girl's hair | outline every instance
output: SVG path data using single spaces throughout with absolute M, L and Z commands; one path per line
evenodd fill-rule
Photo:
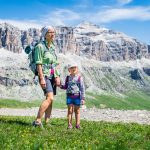
M 76 66 L 75 66 L 77 70 L 76 74 L 80 73 L 79 72 L 79 68 Z M 70 69 L 72 68 L 68 68 L 69 73 L 70 73 Z

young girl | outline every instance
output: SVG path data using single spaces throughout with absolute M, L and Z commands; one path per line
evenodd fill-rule
M 80 128 L 80 104 L 82 104 L 83 105 L 85 101 L 85 89 L 83 79 L 78 73 L 78 67 L 76 63 L 72 63 L 68 65 L 68 70 L 70 74 L 70 75 L 66 77 L 65 84 L 60 86 L 61 89 L 65 89 L 66 91 L 66 103 L 68 106 L 68 129 L 71 129 L 72 127 L 72 119 L 73 111 L 75 112 L 76 126 L 77 130 L 78 129 Z

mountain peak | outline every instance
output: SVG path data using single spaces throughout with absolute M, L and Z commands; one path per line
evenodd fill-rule
M 3 28 L 14 29 L 14 28 L 19 30 L 20 29 L 15 26 L 9 23 L 3 22 L 5 23 L 0 23 L 0 28 Z
M 96 29 L 100 29 L 98 28 L 100 27 L 90 22 L 84 21 L 82 22 L 78 25 L 76 26 L 78 27 L 86 29 L 85 28 L 87 29 L 88 28 Z
M 108 30 L 108 29 L 100 27 L 99 26 L 92 23 L 90 22 L 84 21 L 82 22 L 78 25 L 75 27 L 82 30 L 94 31 L 98 32 L 104 30 Z

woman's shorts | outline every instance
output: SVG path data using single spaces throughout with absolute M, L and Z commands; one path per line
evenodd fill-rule
M 80 106 L 81 102 L 81 99 L 79 98 L 73 98 L 67 97 L 66 104 L 68 105 L 72 104 L 75 105 Z
M 43 89 L 44 95 L 45 95 L 50 92 L 53 92 L 54 95 L 56 95 L 56 88 L 55 83 L 55 79 L 53 76 L 52 79 L 50 79 L 47 77 L 45 77 L 46 84 L 46 88 Z

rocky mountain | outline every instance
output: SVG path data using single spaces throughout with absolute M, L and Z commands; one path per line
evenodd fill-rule
M 22 51 L 22 46 L 20 38 L 21 36 L 21 31 L 17 28 L 11 25 L 4 23 L 5 24 L 0 24 L 0 48 L 4 47 L 6 49 L 14 52 L 15 53 L 21 53 Z
M 105 28 L 101 28 L 95 25 L 85 22 L 77 26 L 73 28 L 74 27 L 68 27 L 62 26 L 56 27 L 57 32 L 56 39 L 57 52 L 65 54 L 70 53 L 85 57 L 102 61 L 108 61 L 113 60 L 117 61 L 130 60 L 135 60 L 142 57 L 149 58 L 150 56 L 150 46 L 137 40 L 137 39 L 130 37 L 122 33 L 111 30 Z M 2 24 L 0 24 L 0 48 L 4 48 L 14 52 L 17 53 L 21 53 L 24 48 L 29 44 L 34 43 L 40 40 L 40 31 L 39 29 L 35 29 L 33 28 L 26 31 L 20 30 L 17 28 L 13 26 L 6 23 Z
M 87 58 L 75 55 L 76 54 L 59 54 L 58 56 L 61 66 L 60 68 L 62 81 L 64 81 L 64 77 L 68 74 L 67 68 L 67 64 L 72 61 L 76 61 L 78 64 L 80 72 L 85 80 L 86 91 L 92 93 L 104 94 L 111 95 L 120 96 L 121 98 L 129 94 L 133 94 L 134 93 L 142 95 L 148 94 L 150 90 L 150 60 L 143 58 L 139 60 L 133 61 L 124 61 L 120 62 L 114 61 L 105 62 L 97 61 L 92 59 L 90 60 Z M 5 49 L 0 49 L 1 54 L 0 57 L 1 62 L 0 65 L 0 97 L 7 98 L 11 98 L 25 100 L 33 100 L 43 98 L 43 93 L 39 85 L 35 85 L 33 79 L 33 75 L 28 66 L 28 62 L 27 57 L 23 52 L 19 54 L 4 50 Z
M 150 50 L 150 46 L 143 43 L 122 33 L 112 31 L 112 30 L 96 27 L 98 26 L 87 23 L 83 23 L 74 28 L 70 27 L 56 27 L 57 32 L 56 39 L 56 43 L 58 56 L 61 66 L 60 68 L 62 81 L 63 81 L 64 77 L 68 72 L 66 65 L 71 61 L 75 61 L 78 63 L 79 69 L 85 80 L 86 90 L 88 92 L 94 93 L 115 95 L 123 97 L 128 95 L 134 93 L 141 95 L 147 95 L 150 90 L 150 62 L 149 58 Z M 37 29 L 30 29 L 27 31 L 22 31 L 10 25 L 6 24 L 0 24 L 0 54 L 1 52 L 0 59 L 0 97 L 20 99 L 24 100 L 39 99 L 43 97 L 43 93 L 39 86 L 33 83 L 33 75 L 28 66 L 28 62 L 27 55 L 24 53 L 23 48 L 30 43 L 38 41 L 40 38 L 40 31 Z
M 101 28 L 95 25 L 88 23 L 84 23 L 79 25 L 74 29 L 74 35 L 75 33 L 76 40 L 79 45 L 79 47 L 81 55 L 98 60 L 103 61 L 108 61 L 113 60 L 117 61 L 130 60 L 135 60 L 135 59 L 143 57 L 148 58 L 150 53 L 149 52 L 148 45 L 145 44 L 137 40 L 122 33 L 111 30 L 105 28 Z

